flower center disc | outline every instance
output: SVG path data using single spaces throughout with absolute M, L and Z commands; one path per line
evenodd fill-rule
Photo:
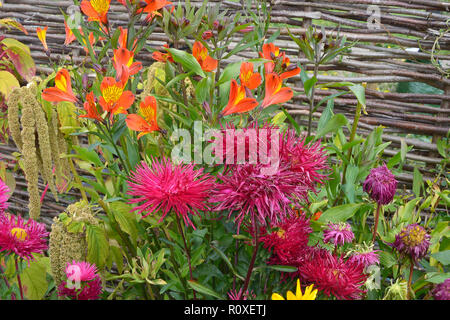
M 27 237 L 27 233 L 25 229 L 16 227 L 16 228 L 11 229 L 10 233 L 18 240 L 20 241 L 24 241 Z

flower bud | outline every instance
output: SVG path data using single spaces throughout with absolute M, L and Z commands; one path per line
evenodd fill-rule
M 202 37 L 203 40 L 209 40 L 212 36 L 213 38 L 213 32 L 210 30 L 203 32 Z
M 181 22 L 182 26 L 182 27 L 186 27 L 190 24 L 190 20 L 185 17 L 183 17 Z

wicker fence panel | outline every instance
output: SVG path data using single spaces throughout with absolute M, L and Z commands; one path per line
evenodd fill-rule
M 450 2 L 434 0 L 344 0 L 272 1 L 272 23 L 288 24 L 292 34 L 300 37 L 310 25 L 323 26 L 327 34 L 345 36 L 350 41 L 357 41 L 356 45 L 341 59 L 335 59 L 319 69 L 318 83 L 337 81 L 366 82 L 367 115 L 361 115 L 358 131 L 364 136 L 377 126 L 385 126 L 383 140 L 392 142 L 385 154 L 391 157 L 398 152 L 402 140 L 415 148 L 405 156 L 408 160 L 404 167 L 405 172 L 398 177 L 404 188 L 410 189 L 413 178 L 411 173 L 416 166 L 427 180 L 432 178 L 436 164 L 441 162 L 442 158 L 437 151 L 436 140 L 446 136 L 450 127 L 450 53 L 441 50 L 450 50 Z M 65 12 L 73 4 L 73 0 L 0 0 L 4 4 L 0 9 L 0 18 L 13 17 L 25 26 L 28 35 L 10 30 L 9 35 L 28 45 L 37 64 L 39 72 L 49 72 L 49 62 L 36 35 L 36 27 L 48 26 L 47 41 L 52 53 L 52 59 L 65 59 L 80 62 L 86 58 L 82 49 L 76 45 L 64 46 L 65 32 L 61 10 Z M 310 72 L 313 68 L 305 57 L 300 54 L 296 44 L 291 40 L 285 28 L 281 28 L 281 34 L 274 43 L 284 50 L 294 63 L 300 64 Z M 300 124 L 306 125 L 309 111 L 306 94 L 301 94 L 285 106 Z M 349 94 L 335 98 L 335 111 L 345 114 L 351 122 L 357 99 Z M 124 25 L 128 19 L 126 9 L 116 1 L 112 0 L 109 19 L 113 26 Z M 158 47 L 166 43 L 167 39 L 162 30 L 156 28 L 147 42 L 151 47 Z M 242 9 L 241 1 L 213 1 L 208 5 L 217 5 L 231 13 Z M 410 86 L 417 83 L 429 86 L 420 92 L 395 90 L 398 83 Z M 337 91 L 331 90 L 316 90 L 316 102 Z M 232 62 L 244 58 L 254 58 L 254 53 L 244 52 L 226 62 Z M 136 57 L 146 65 L 152 63 L 151 54 L 145 53 Z M 300 80 L 294 77 L 290 85 L 297 91 L 303 92 Z M 4 156 L 9 157 L 14 148 L 2 145 L 0 151 Z M 313 127 L 321 114 L 323 107 L 314 112 Z M 374 25 L 374 17 L 378 17 L 380 25 Z M 276 32 L 278 28 L 269 28 L 269 34 Z M 202 1 L 190 1 L 199 7 Z M 44 210 L 53 210 L 44 204 Z M 52 202 L 50 195 L 47 202 Z

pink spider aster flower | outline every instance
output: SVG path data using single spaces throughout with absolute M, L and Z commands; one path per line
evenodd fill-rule
M 2 179 L 0 179 L 0 212 L 2 212 L 8 208 L 8 205 L 7 200 L 9 199 L 10 195 L 10 190 L 8 186 L 4 183 Z
M 315 183 L 323 183 L 324 175 L 319 172 L 326 168 L 326 156 L 318 145 L 305 145 L 302 139 L 296 138 L 294 133 L 281 134 L 278 127 L 265 124 L 261 129 L 254 121 L 242 130 L 241 139 L 236 136 L 236 130 L 233 126 L 229 126 L 223 132 L 223 139 L 218 141 L 218 156 L 222 156 L 225 163 L 225 171 L 217 177 L 220 181 L 210 200 L 219 203 L 215 206 L 216 211 L 227 210 L 230 216 L 236 212 L 235 221 L 238 225 L 238 230 L 245 217 L 250 216 L 252 221 L 256 217 L 262 226 L 268 220 L 275 222 L 280 221 L 293 212 L 292 207 L 299 207 L 301 202 L 307 199 L 309 191 L 315 191 Z M 237 156 L 241 150 L 241 159 Z M 226 137 L 234 137 L 234 141 Z M 242 159 L 244 164 L 237 161 Z M 232 146 L 229 141 L 233 141 Z
M 135 197 L 128 202 L 133 203 L 143 203 L 132 210 L 137 211 L 145 217 L 161 209 L 162 215 L 159 221 L 162 221 L 169 212 L 173 211 L 178 216 L 182 216 L 186 225 L 191 225 L 195 230 L 195 227 L 189 217 L 189 214 L 199 215 L 199 210 L 208 210 L 209 208 L 206 203 L 209 193 L 214 187 L 214 178 L 207 173 L 203 173 L 203 169 L 195 170 L 193 164 L 187 165 L 183 164 L 175 165 L 168 159 L 164 158 L 160 161 L 154 158 L 150 168 L 144 161 L 132 172 L 128 182 L 130 188 L 128 194 Z
M 366 267 L 379 263 L 379 257 L 377 253 L 380 250 L 374 250 L 373 248 L 373 244 L 368 245 L 364 242 L 363 244 L 356 244 L 352 250 L 347 254 L 348 258 L 348 260 L 353 261 L 354 261 L 363 265 Z
M 364 272 L 364 266 L 357 262 L 349 260 L 345 260 L 341 257 L 334 256 L 324 249 L 311 250 L 309 255 L 299 267 L 299 273 L 305 282 L 313 283 L 318 290 L 323 292 L 327 296 L 333 295 L 339 299 L 351 300 L 360 299 L 365 292 L 362 288 L 368 277 Z
M 268 262 L 270 264 L 288 265 L 295 266 L 301 263 L 307 250 L 309 249 L 308 244 L 309 236 L 313 231 L 307 218 L 303 215 L 299 216 L 294 215 L 281 222 L 273 224 L 272 223 L 271 232 L 263 232 L 265 233 L 260 239 L 264 247 L 272 251 L 272 256 Z
M 425 256 L 428 251 L 430 245 L 430 241 L 431 237 L 423 227 L 417 224 L 411 224 L 406 227 L 402 229 L 400 233 L 396 235 L 395 241 L 389 245 L 395 248 L 401 253 L 411 257 L 415 263 L 416 262 Z
M 379 204 L 384 205 L 389 204 L 393 200 L 396 190 L 397 185 L 397 181 L 391 171 L 387 167 L 384 163 L 383 166 L 371 169 L 371 170 L 365 181 L 363 185 L 363 190 L 369 194 L 371 198 Z
M 332 243 L 336 245 L 343 245 L 346 243 L 350 243 L 353 241 L 354 237 L 350 224 L 346 223 L 339 223 L 335 224 L 333 223 L 329 223 L 323 233 L 324 237 L 323 239 L 324 243 Z
M 68 263 L 65 272 L 67 277 L 67 281 L 62 281 L 58 287 L 58 296 L 69 298 L 75 300 L 99 300 L 102 289 L 100 276 L 98 275 L 96 266 L 87 262 L 79 262 L 73 261 L 72 264 Z
M 22 217 L 18 216 L 1 214 L 2 218 L 0 218 L 0 252 L 4 252 L 7 254 L 15 254 L 28 261 L 34 260 L 33 253 L 41 253 L 48 248 L 46 238 L 50 233 L 46 232 L 45 225 L 37 222 L 31 219 L 25 222 Z

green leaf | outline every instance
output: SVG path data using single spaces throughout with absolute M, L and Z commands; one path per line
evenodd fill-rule
M 193 55 L 184 51 L 176 49 L 170 48 L 166 51 L 170 52 L 175 62 L 179 63 L 182 65 L 186 72 L 190 72 L 193 71 L 194 73 L 203 77 L 207 77 L 206 76 L 202 69 L 200 65 Z
M 47 291 L 48 287 L 48 283 L 46 279 L 47 273 L 47 267 L 48 263 L 49 257 L 40 257 L 33 261 L 32 261 L 28 267 L 23 270 L 21 274 L 21 278 L 25 296 L 30 300 L 41 300 L 45 295 Z
M 425 276 L 425 280 L 432 283 L 437 284 L 444 282 L 446 279 L 450 278 L 450 272 L 445 273 L 431 272 L 432 273 L 427 273 Z
M 326 124 L 322 129 L 317 132 L 315 139 L 318 139 L 324 136 L 328 133 L 333 131 L 334 132 L 338 130 L 340 128 L 348 123 L 348 121 L 346 117 L 342 114 L 335 114 Z
M 343 222 L 347 220 L 353 216 L 356 212 L 363 204 L 364 203 L 360 203 L 356 204 L 346 204 L 331 208 L 322 213 L 322 214 L 318 220 L 320 222 L 333 222 L 331 223 L 339 222 Z
M 243 281 L 246 279 L 240 275 L 239 275 L 226 255 L 223 252 L 223 251 L 216 247 L 212 245 L 211 246 L 219 255 L 222 259 L 227 265 L 228 267 L 232 272 L 235 275 L 240 279 Z
M 413 191 L 416 196 L 419 197 L 420 195 L 421 188 L 423 184 L 423 179 L 422 175 L 416 166 L 414 169 L 413 178 Z
M 0 71 L 0 93 L 7 99 L 9 95 L 14 89 L 19 88 L 20 88 L 20 85 L 18 81 L 14 76 L 14 75 L 7 71 Z
M 282 272 L 288 272 L 286 273 L 297 272 L 298 270 L 298 268 L 293 266 L 281 265 L 266 265 L 268 266 L 264 266 L 264 268 L 270 269 Z
M 193 289 L 196 291 L 205 295 L 212 296 L 221 300 L 223 300 L 223 297 L 222 297 L 217 293 L 211 289 L 205 286 L 204 286 L 193 280 L 188 280 L 188 285 Z
M 87 260 L 92 263 L 95 263 L 98 268 L 101 269 L 103 268 L 107 260 L 109 253 L 109 244 L 104 231 L 101 226 L 95 225 L 86 225 L 86 238 L 88 245 L 88 249 Z
M 431 258 L 432 257 L 441 263 L 445 266 L 450 264 L 450 250 L 445 250 L 447 251 L 443 251 L 431 254 Z
M 89 149 L 74 145 L 73 148 L 77 151 L 79 159 L 87 161 L 97 166 L 98 167 L 103 167 L 103 164 L 99 157 L 99 155 L 94 151 Z
M 14 39 L 8 38 L 4 38 L 0 43 L 1 44 L 5 45 L 6 48 L 5 51 L 16 70 L 25 80 L 30 81 L 33 76 L 35 76 L 36 70 L 35 64 L 33 59 L 31 56 L 30 49 L 24 44 Z
M 136 217 L 135 213 L 131 211 L 132 207 L 124 202 L 116 201 L 110 204 L 111 211 L 119 225 L 122 230 L 131 236 L 133 242 L 137 242 L 136 241 L 138 234 Z
M 198 102 L 201 103 L 205 101 L 208 95 L 210 86 L 210 82 L 211 82 L 209 77 L 205 78 L 204 78 L 197 83 L 195 90 L 196 97 Z
M 382 251 L 379 253 L 380 263 L 387 268 L 389 268 L 397 263 L 397 261 L 394 256 L 390 253 L 385 251 Z

